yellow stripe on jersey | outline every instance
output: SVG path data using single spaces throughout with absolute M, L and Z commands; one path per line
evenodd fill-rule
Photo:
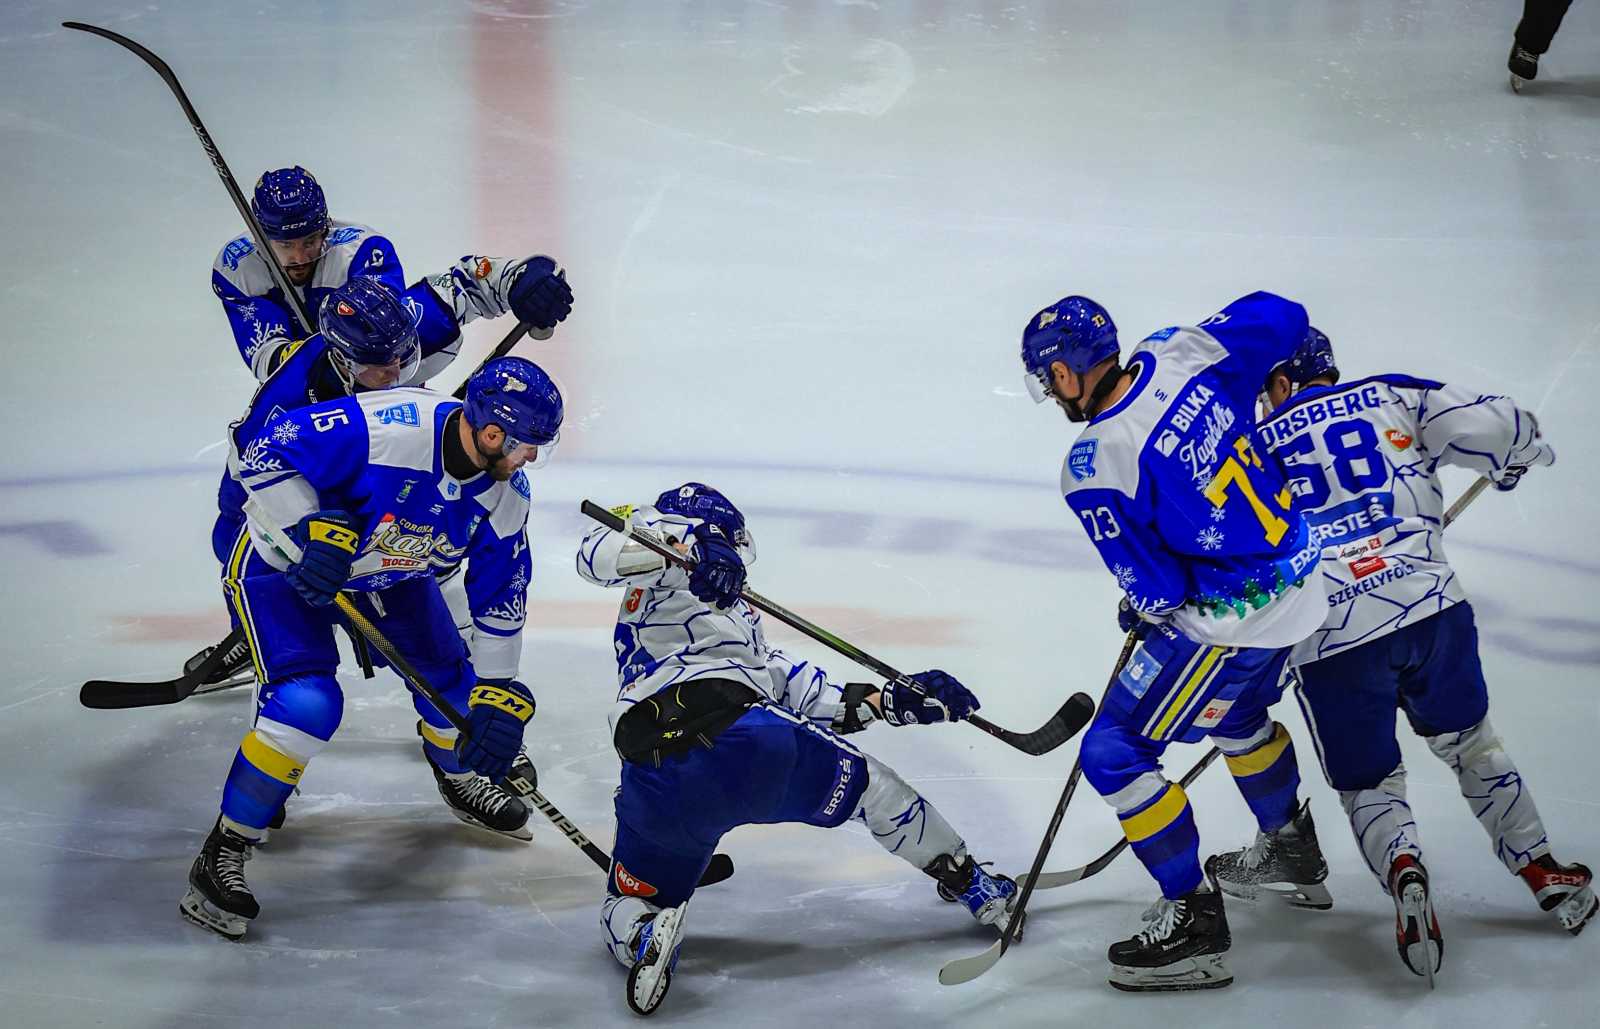
M 1161 740 L 1173 726 L 1174 721 L 1187 705 L 1197 690 L 1204 688 L 1221 666 L 1220 658 L 1228 648 L 1215 646 L 1209 648 L 1194 671 L 1182 687 L 1168 702 L 1150 738 L 1154 740 Z
M 1177 820 L 1188 803 L 1184 790 L 1178 784 L 1170 784 L 1159 800 L 1135 814 L 1121 819 L 1125 836 L 1131 842 L 1139 842 L 1156 834 Z
M 265 774 L 286 784 L 294 785 L 298 783 L 305 766 L 303 762 L 272 747 L 258 734 L 253 730 L 246 734 L 240 745 L 240 752 L 251 765 Z
M 1291 742 L 1289 735 L 1283 725 L 1275 723 L 1275 734 L 1270 740 L 1254 750 L 1239 756 L 1225 755 L 1225 759 L 1231 774 L 1236 777 L 1246 777 L 1258 774 L 1270 768 L 1278 759 Z

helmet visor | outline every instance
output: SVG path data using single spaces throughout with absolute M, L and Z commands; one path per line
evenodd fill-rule
M 552 458 L 560 440 L 560 434 L 559 432 L 544 442 L 517 439 L 508 434 L 504 438 L 501 448 L 501 455 L 510 456 L 525 448 L 531 449 L 531 454 L 521 467 L 530 469 L 543 467 Z
M 351 377 L 359 387 L 369 390 L 380 390 L 409 384 L 420 369 L 420 345 L 413 337 L 392 360 L 384 363 L 364 363 L 346 359 Z
M 1025 383 L 1029 394 L 1035 403 L 1041 403 L 1054 398 L 1053 386 L 1046 378 L 1046 373 L 1027 370 L 1025 374 Z

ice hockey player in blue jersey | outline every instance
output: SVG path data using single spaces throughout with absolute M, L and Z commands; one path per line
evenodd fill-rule
M 319 333 L 286 344 L 276 352 L 271 370 L 257 390 L 244 414 L 229 428 L 229 466 L 222 476 L 218 496 L 219 515 L 213 530 L 213 552 L 224 565 L 242 528 L 244 491 L 238 480 L 242 449 L 286 411 L 366 390 L 418 384 L 454 360 L 466 324 L 511 313 L 517 320 L 548 328 L 567 318 L 572 306 L 572 292 L 554 261 L 541 255 L 519 260 L 468 255 L 440 273 L 422 279 L 398 294 L 381 280 L 359 275 L 326 295 L 319 308 Z M 224 662 L 201 688 L 202 692 L 249 682 L 249 652 L 242 639 L 231 646 Z M 208 645 L 185 662 L 185 671 L 196 669 L 215 648 Z M 459 609 L 459 590 L 447 594 Z
M 221 813 L 190 871 L 190 888 L 179 906 L 186 918 L 231 938 L 240 938 L 260 909 L 243 875 L 243 864 L 313 757 L 326 746 L 341 721 L 343 698 L 337 679 L 334 594 L 346 590 L 386 636 L 471 724 L 462 735 L 437 711 L 427 718 L 423 737 L 431 759 L 457 789 L 473 789 L 472 772 L 500 783 L 520 748 L 535 698 L 517 678 L 530 565 L 525 532 L 530 490 L 523 467 L 545 458 L 558 439 L 563 407 L 559 392 L 544 371 L 525 359 L 509 357 L 490 362 L 470 379 L 464 404 L 420 388 L 369 392 L 286 412 L 244 447 L 240 479 L 246 491 L 247 529 L 229 559 L 226 587 L 253 651 L 260 681 L 257 718 L 241 743 L 223 789 Z M 485 639 L 468 654 L 433 575 L 439 565 L 467 561 L 467 589 Z
M 581 542 L 576 568 L 588 582 L 624 589 L 615 634 L 620 690 L 610 720 L 623 771 L 615 803 L 617 827 L 610 881 L 600 914 L 607 947 L 628 970 L 628 1004 L 641 1015 L 653 1012 L 664 996 L 682 943 L 687 906 L 722 834 L 739 825 L 795 822 L 830 828 L 854 818 L 867 826 L 879 844 L 933 878 L 942 898 L 961 902 L 978 922 L 1004 931 L 1017 890 L 1014 881 L 980 866 L 943 816 L 890 768 L 841 738 L 879 719 L 893 726 L 962 720 L 980 704 L 956 678 L 936 669 L 913 677 L 926 693 L 899 686 L 837 685 L 820 669 L 768 645 L 759 613 L 739 596 L 756 547 L 741 512 L 717 490 L 692 482 L 663 493 L 650 505 L 614 509 L 618 516 L 697 559 L 688 572 L 609 528 L 596 528 Z
M 1489 835 L 1495 855 L 1532 890 L 1540 906 L 1576 935 L 1597 910 L 1588 867 L 1557 863 L 1531 794 L 1491 724 L 1472 608 L 1443 550 L 1441 465 L 1455 465 L 1487 475 L 1502 491 L 1515 487 L 1529 468 L 1554 462 L 1533 415 L 1507 398 L 1403 375 L 1383 374 L 1341 384 L 1328 337 L 1312 328 L 1293 358 L 1273 371 L 1264 389 L 1273 412 L 1258 429 L 1259 444 L 1281 461 L 1316 542 L 1324 548 L 1320 569 L 1328 594 L 1323 624 L 1294 651 L 1301 705 L 1329 784 L 1339 793 L 1366 863 L 1397 907 L 1397 944 L 1408 969 L 1430 980 L 1442 963 L 1443 943 L 1429 897 L 1430 883 L 1406 790 L 1406 773 L 1395 736 L 1397 709 L 1455 774 L 1462 794 Z
M 1135 347 L 1123 366 L 1114 324 L 1103 306 L 1072 295 L 1035 314 L 1024 330 L 1021 354 L 1034 400 L 1054 399 L 1073 423 L 1088 423 L 1070 450 L 1062 472 L 1062 492 L 1123 592 L 1118 624 L 1143 638 L 1106 696 L 1080 747 L 1085 779 L 1115 808 L 1132 848 L 1161 887 L 1162 898 L 1146 912 L 1146 928 L 1109 949 L 1112 986 L 1133 991 L 1216 988 L 1233 981 L 1224 958 L 1231 942 L 1216 871 L 1278 884 L 1291 903 L 1327 908 L 1326 870 L 1308 808 L 1297 801 L 1299 778 L 1289 734 L 1266 711 L 1281 695 L 1280 678 L 1290 647 L 1318 626 L 1325 610 L 1319 582 L 1307 580 L 1319 555 L 1302 518 L 1293 513 L 1284 479 L 1250 445 L 1260 377 L 1291 354 L 1307 330 L 1304 308 L 1275 295 L 1255 292 L 1193 327 L 1162 328 Z M 1219 747 L 1260 829 L 1253 848 L 1211 858 L 1203 876 L 1194 817 L 1183 788 L 1163 778 L 1158 760 L 1168 744 L 1207 737 Z

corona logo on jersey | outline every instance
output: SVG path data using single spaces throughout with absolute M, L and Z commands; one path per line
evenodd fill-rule
M 418 524 L 403 518 L 398 518 L 391 513 L 382 518 L 363 551 L 363 560 L 374 555 L 378 562 L 370 569 L 401 573 L 424 570 L 432 563 L 447 565 L 460 557 L 465 548 L 451 545 L 447 532 L 435 532 L 432 526 Z

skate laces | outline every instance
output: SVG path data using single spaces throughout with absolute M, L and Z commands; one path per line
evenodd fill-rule
M 224 886 L 232 891 L 248 892 L 248 884 L 244 877 L 243 870 L 244 862 L 249 859 L 251 849 L 248 842 L 239 837 L 237 846 L 224 835 L 217 848 L 216 865 L 217 876 Z
M 1141 946 L 1148 946 L 1158 941 L 1166 939 L 1172 934 L 1181 911 L 1181 901 L 1160 897 L 1145 910 L 1141 916 L 1148 924 L 1135 935 Z
M 1273 850 L 1275 840 L 1271 834 L 1264 833 L 1258 830 L 1254 842 L 1240 853 L 1240 866 L 1247 870 L 1256 870 L 1264 864 Z
M 511 802 L 511 797 L 485 777 L 473 773 L 463 778 L 450 778 L 464 802 L 498 814 Z

